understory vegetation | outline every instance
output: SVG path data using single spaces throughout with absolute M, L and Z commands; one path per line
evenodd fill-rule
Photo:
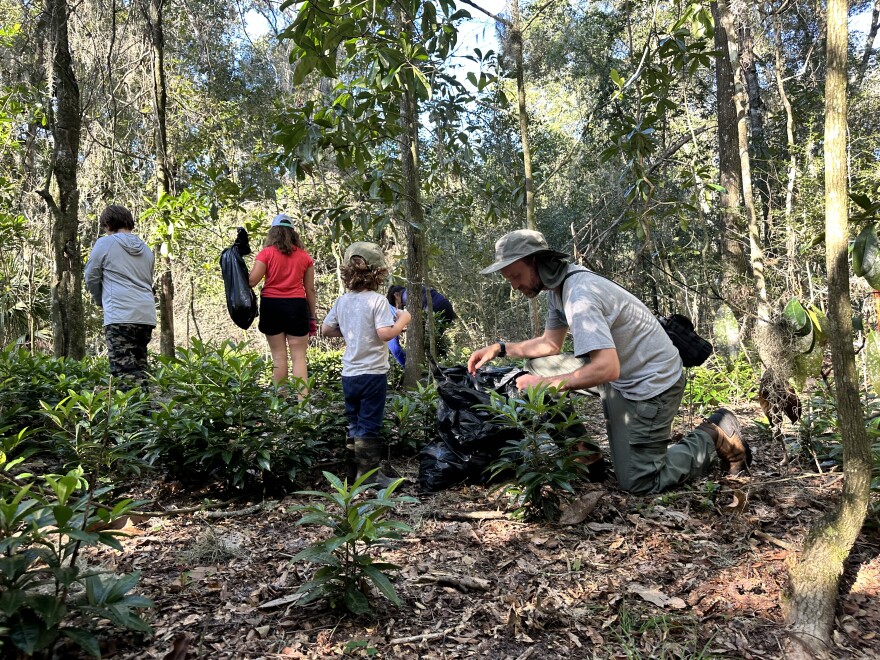
M 98 656 L 100 631 L 109 624 L 142 635 L 151 633 L 143 613 L 152 603 L 137 594 L 138 573 L 118 574 L 80 562 L 81 548 L 102 545 L 121 550 L 113 523 L 149 503 L 133 500 L 126 484 L 139 478 L 176 480 L 194 492 L 218 488 L 228 496 L 251 499 L 283 495 L 306 487 L 299 496 L 316 500 L 298 507 L 302 523 L 328 527 L 329 535 L 295 557 L 319 567 L 301 590 L 303 604 L 318 598 L 361 615 L 372 611 L 372 590 L 399 605 L 391 580 L 400 567 L 380 560 L 375 549 L 407 532 L 407 526 L 394 520 L 394 506 L 403 501 L 389 489 L 372 495 L 366 478 L 350 485 L 341 480 L 345 427 L 339 380 L 340 352 L 310 352 L 311 394 L 301 401 L 284 388 L 271 385 L 271 364 L 245 344 L 195 342 L 172 358 L 155 357 L 154 375 L 146 389 L 117 390 L 104 360 L 61 360 L 13 348 L 0 352 L 0 586 L 0 625 L 10 644 L 27 655 L 73 643 Z M 578 398 L 558 398 L 540 387 L 510 398 L 495 395 L 488 407 L 499 425 L 520 431 L 489 468 L 498 482 L 499 505 L 523 516 L 551 522 L 579 491 L 585 475 L 576 444 L 590 439 L 577 417 Z M 436 384 L 428 381 L 412 391 L 392 391 L 386 413 L 385 435 L 392 457 L 411 456 L 436 437 Z M 824 386 L 817 386 L 809 397 L 796 442 L 788 449 L 823 471 L 840 463 L 840 447 L 834 407 Z M 733 405 L 749 397 L 756 384 L 747 360 L 740 358 L 725 371 L 716 364 L 691 370 L 688 396 L 694 416 L 704 414 L 717 405 Z M 868 415 L 875 456 L 880 450 L 878 415 Z M 321 468 L 331 489 L 316 492 Z M 875 397 L 864 401 L 869 412 L 880 408 Z M 874 492 L 880 484 L 880 474 L 874 473 Z

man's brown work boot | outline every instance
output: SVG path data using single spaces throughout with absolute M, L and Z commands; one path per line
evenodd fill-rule
M 742 438 L 742 429 L 736 416 L 730 411 L 724 408 L 720 408 L 696 428 L 704 430 L 713 438 L 716 450 L 720 460 L 722 469 L 734 476 L 748 470 L 748 466 L 752 463 L 752 453 L 750 447 Z

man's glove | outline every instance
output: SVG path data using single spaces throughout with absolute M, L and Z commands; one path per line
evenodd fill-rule
M 312 336 L 316 336 L 318 328 L 316 319 L 310 317 L 309 322 L 309 329 L 308 333 L 310 337 Z

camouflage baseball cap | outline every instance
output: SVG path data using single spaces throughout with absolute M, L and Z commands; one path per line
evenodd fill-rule
M 550 249 L 545 238 L 542 233 L 528 229 L 513 231 L 501 237 L 495 244 L 495 262 L 489 266 L 481 270 L 480 274 L 486 275 L 496 272 L 517 261 L 526 257 L 536 255 L 549 255 L 564 258 L 569 255 Z
M 379 245 L 371 242 L 355 242 L 345 251 L 344 260 L 347 264 L 353 256 L 359 256 L 365 260 L 367 264 L 374 268 L 387 268 L 384 254 Z

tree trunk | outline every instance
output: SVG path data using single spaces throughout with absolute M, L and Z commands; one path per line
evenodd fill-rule
M 771 198 L 768 168 L 768 149 L 764 127 L 764 109 L 756 64 L 751 29 L 747 24 L 740 28 L 740 57 L 748 100 L 748 112 L 750 135 L 751 158 L 754 164 L 754 188 L 761 203 L 761 210 L 763 229 L 763 243 L 767 248 L 769 255 L 773 254 L 771 207 Z
M 83 266 L 78 231 L 78 203 L 79 195 L 77 177 L 81 127 L 81 111 L 80 92 L 73 68 L 68 38 L 68 6 L 66 0 L 47 0 L 46 9 L 52 58 L 50 84 L 55 99 L 54 108 L 49 110 L 49 118 L 53 140 L 52 164 L 47 184 L 40 194 L 46 202 L 52 217 L 52 239 L 55 261 L 55 275 L 51 289 L 54 355 L 81 359 L 85 353 L 85 339 L 82 291 Z M 56 196 L 48 189 L 53 178 L 56 186 Z
M 518 99 L 518 117 L 523 156 L 525 204 L 526 212 L 526 229 L 536 230 L 535 213 L 535 197 L 529 136 L 529 128 L 524 77 L 523 51 L 524 47 L 520 13 L 518 0 L 511 0 L 512 25 L 509 43 L 514 60 Z M 533 335 L 538 336 L 541 327 L 540 310 L 536 300 L 533 298 L 528 300 Z
M 169 163 L 167 139 L 167 90 L 164 63 L 163 0 L 150 0 L 146 10 L 152 54 L 153 105 L 155 117 L 155 142 L 157 193 L 159 199 L 171 192 L 171 169 Z M 175 350 L 174 311 L 175 291 L 170 259 L 171 239 L 169 236 L 158 256 L 160 266 L 159 307 L 160 339 L 160 351 L 162 355 L 173 357 Z M 167 225 L 171 220 L 163 216 L 163 220 Z
M 737 317 L 741 320 L 748 308 L 750 297 L 749 289 L 744 285 L 749 279 L 749 270 L 742 243 L 737 237 L 744 232 L 741 216 L 741 170 L 738 146 L 736 111 L 733 100 L 734 92 L 734 78 L 730 63 L 727 34 L 721 22 L 717 3 L 713 2 L 710 6 L 716 27 L 714 34 L 716 49 L 720 54 L 716 61 L 716 72 L 719 166 L 719 182 L 722 189 L 719 200 L 722 214 L 721 251 L 722 272 L 721 287 L 722 295 L 734 309 Z
M 794 192 L 797 173 L 797 159 L 794 141 L 794 113 L 784 85 L 784 63 L 782 39 L 782 25 L 778 14 L 774 14 L 775 74 L 777 89 L 786 114 L 786 147 L 788 154 L 788 166 L 785 203 L 786 253 L 788 266 L 787 270 L 788 290 L 800 295 L 801 288 L 800 279 L 796 274 L 797 262 L 797 243 L 793 215 L 793 206 Z
M 786 650 L 787 657 L 812 657 L 828 655 L 839 581 L 844 563 L 861 529 L 869 503 L 872 460 L 860 399 L 852 338 L 851 305 L 849 285 L 846 167 L 846 103 L 847 23 L 848 6 L 846 0 L 828 0 L 827 79 L 825 89 L 825 132 L 826 266 L 828 274 L 828 319 L 831 325 L 830 339 L 843 457 L 843 487 L 841 499 L 835 511 L 817 524 L 807 537 L 801 556 L 791 570 L 785 605 L 790 634 Z
M 414 389 L 422 375 L 425 362 L 424 339 L 425 326 L 422 305 L 422 287 L 424 283 L 425 223 L 424 214 L 420 199 L 420 180 L 418 172 L 418 111 L 414 90 L 408 86 L 400 101 L 403 130 L 399 138 L 404 194 L 403 204 L 407 242 L 407 308 L 413 317 L 407 329 L 407 354 L 403 383 L 405 388 Z
M 735 36 L 736 32 L 732 17 L 725 0 L 718 0 L 717 7 L 721 23 L 727 35 L 730 65 L 733 76 L 734 91 L 733 98 L 736 111 L 737 139 L 739 155 L 743 200 L 747 215 L 751 266 L 753 281 L 753 291 L 757 299 L 758 323 L 767 323 L 770 318 L 770 311 L 767 299 L 764 271 L 764 259 L 753 193 L 746 106 L 747 98 L 738 72 L 740 67 L 739 51 Z
M 880 22 L 880 0 L 874 0 L 871 22 L 866 40 L 864 52 L 857 71 L 857 81 L 855 86 L 857 90 L 861 88 L 871 55 L 873 51 L 873 44 L 878 32 L 878 22 Z

